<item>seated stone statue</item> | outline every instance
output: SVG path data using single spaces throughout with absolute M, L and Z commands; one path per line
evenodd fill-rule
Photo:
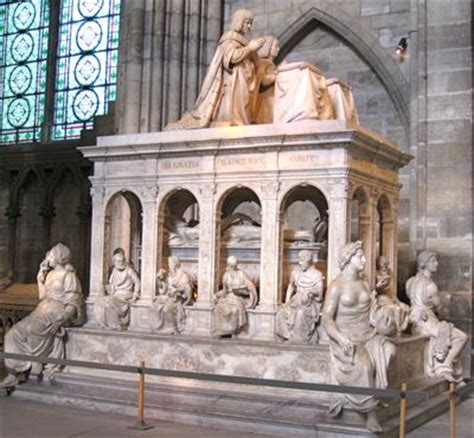
M 110 276 L 108 284 L 105 287 L 105 292 L 104 296 L 98 298 L 94 306 L 94 312 L 97 322 L 101 327 L 114 330 L 127 330 L 130 322 L 130 303 L 136 301 L 140 295 L 140 280 L 137 274 L 127 261 L 123 250 L 114 252 L 113 259 L 114 267 Z
M 279 52 L 280 48 L 277 38 L 270 36 L 264 36 L 265 44 L 258 50 L 257 69 L 257 81 L 259 85 L 259 91 L 256 102 L 253 119 L 253 123 L 260 124 L 273 123 L 274 94 L 275 94 L 274 86 L 277 72 L 277 68 L 274 61 Z
M 264 44 L 264 39 L 261 38 L 249 41 L 245 38 L 245 34 L 250 31 L 253 23 L 253 14 L 249 11 L 242 9 L 235 12 L 230 29 L 222 35 L 193 109 L 185 114 L 178 122 L 169 124 L 166 128 L 168 130 L 205 128 L 211 126 L 230 126 L 247 125 L 252 122 L 252 113 L 258 91 L 258 87 L 255 62 L 258 49 Z
M 377 312 L 384 312 L 390 314 L 390 317 L 395 321 L 396 327 L 396 332 L 399 336 L 404 331 L 405 331 L 409 322 L 410 306 L 398 300 L 397 297 L 391 296 L 390 291 L 390 281 L 392 277 L 390 271 L 388 264 L 388 261 L 385 256 L 378 256 L 376 262 L 377 266 L 376 287 L 375 287 L 377 294 L 376 300 Z
M 62 243 L 58 243 L 47 252 L 45 258 L 41 263 L 37 277 L 37 282 L 40 301 L 33 312 L 17 323 L 8 331 L 5 337 L 4 352 L 47 357 L 58 359 L 65 358 L 65 327 L 72 325 L 80 325 L 83 321 L 83 297 L 80 283 L 73 267 L 70 263 L 71 255 L 69 248 Z M 9 388 L 16 386 L 19 376 L 29 371 L 31 375 L 40 375 L 45 370 L 46 377 L 52 379 L 61 366 L 48 364 L 44 367 L 42 363 L 13 359 L 5 359 L 5 367 L 8 373 L 5 379 L 0 383 L 0 387 Z
M 441 299 L 439 295 L 437 286 L 431 276 L 437 271 L 438 265 L 437 254 L 431 251 L 424 250 L 417 257 L 418 273 L 406 282 L 406 291 L 411 303 L 411 310 L 410 319 L 413 325 L 413 332 L 430 337 L 426 359 L 425 369 L 429 377 L 441 377 L 450 382 L 462 383 L 462 372 L 461 353 L 467 342 L 468 336 L 452 324 L 438 319 L 437 313 L 442 307 Z
M 316 269 L 313 265 L 313 258 L 310 251 L 304 250 L 299 252 L 299 267 L 292 272 L 286 295 L 285 304 L 282 305 L 276 315 L 276 335 L 280 338 L 291 342 L 308 344 L 308 343 L 318 343 L 318 336 L 316 328 L 320 318 L 320 311 L 323 295 L 323 282 L 324 278 L 321 272 Z
M 257 294 L 255 286 L 247 275 L 237 267 L 237 258 L 231 255 L 227 260 L 227 268 L 223 278 L 223 288 L 216 293 L 214 301 L 215 305 L 212 314 L 212 331 L 214 336 L 223 336 L 234 335 L 240 332 L 247 324 L 247 309 L 254 308 L 257 302 Z
M 339 257 L 339 265 L 341 272 L 329 286 L 323 310 L 322 323 L 329 338 L 333 377 L 338 384 L 342 385 L 375 388 L 384 388 L 388 386 L 387 371 L 391 359 L 395 353 L 395 347 L 388 337 L 380 333 L 392 333 L 395 329 L 395 322 L 385 314 L 378 314 L 376 319 L 371 313 L 376 297 L 369 291 L 368 284 L 360 278 L 366 263 L 362 247 L 362 243 L 360 241 L 342 246 Z M 378 401 L 374 396 L 342 394 L 336 397 L 330 408 L 330 414 L 337 417 L 345 406 L 352 407 L 355 411 L 367 415 L 366 427 L 371 431 L 378 432 L 382 430 L 376 415 Z
M 157 276 L 157 295 L 154 299 L 149 315 L 151 328 L 155 332 L 166 334 L 173 334 L 182 332 L 185 326 L 186 316 L 184 306 L 190 304 L 192 301 L 193 283 L 189 274 L 181 268 L 181 263 L 179 258 L 175 256 L 171 256 L 168 260 L 169 274 L 161 268 Z

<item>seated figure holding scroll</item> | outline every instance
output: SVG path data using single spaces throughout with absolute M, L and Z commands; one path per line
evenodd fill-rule
M 341 385 L 375 388 L 384 388 L 388 387 L 387 370 L 391 359 L 395 353 L 395 346 L 386 335 L 396 332 L 395 322 L 384 312 L 373 314 L 375 295 L 370 292 L 367 283 L 360 278 L 366 263 L 362 247 L 362 243 L 359 241 L 342 246 L 339 257 L 340 273 L 329 286 L 323 310 L 322 323 L 329 337 L 333 375 L 337 383 Z M 366 427 L 371 431 L 377 432 L 382 430 L 376 416 L 378 401 L 374 396 L 342 394 L 335 399 L 330 408 L 330 414 L 337 417 L 345 406 L 352 407 L 355 411 L 367 415 Z
M 442 377 L 450 382 L 461 383 L 463 379 L 462 374 L 461 353 L 467 342 L 468 338 L 466 334 L 457 328 L 451 323 L 439 320 L 437 313 L 442 309 L 442 305 L 437 286 L 431 277 L 437 270 L 438 266 L 437 253 L 427 250 L 421 252 L 417 257 L 418 273 L 406 282 L 406 291 L 411 303 L 411 310 L 410 319 L 413 324 L 415 333 L 430 336 L 425 367 L 429 377 Z
M 276 335 L 282 339 L 297 343 L 317 343 L 318 339 L 318 335 L 316 330 L 320 317 L 320 311 L 323 294 L 323 282 L 324 278 L 321 272 L 316 269 L 313 265 L 313 258 L 311 252 L 303 249 L 299 254 L 299 268 L 292 272 L 286 295 L 286 301 L 279 310 L 276 316 Z
M 224 33 L 221 38 L 204 80 L 202 87 L 193 109 L 185 114 L 178 122 L 169 124 L 166 128 L 168 130 L 205 128 L 211 126 L 230 126 L 247 125 L 252 122 L 252 115 L 258 90 L 256 70 L 256 52 L 264 43 L 264 39 L 260 38 L 249 41 L 245 38 L 245 34 L 250 31 L 253 23 L 253 14 L 249 11 L 242 9 L 234 13 L 230 30 Z
M 212 313 L 213 331 L 213 336 L 223 336 L 234 335 L 240 332 L 244 328 L 247 323 L 247 309 L 254 308 L 257 302 L 257 292 L 255 286 L 246 273 L 239 269 L 237 265 L 237 258 L 231 255 L 227 260 L 227 268 L 223 278 L 223 289 L 217 292 L 214 300 L 215 306 Z
M 127 330 L 130 320 L 130 303 L 135 301 L 139 298 L 140 290 L 140 281 L 138 275 L 132 267 L 127 261 L 123 249 L 114 251 L 113 260 L 114 267 L 110 276 L 108 284 L 105 287 L 105 295 L 98 298 L 94 306 L 94 311 L 97 322 L 101 327 L 116 330 Z
M 173 334 L 183 332 L 186 320 L 184 305 L 190 304 L 192 300 L 193 284 L 190 275 L 181 268 L 181 261 L 177 256 L 172 256 L 168 258 L 169 274 L 162 268 L 157 275 L 157 295 L 153 301 L 153 304 L 149 314 L 151 327 L 153 331 L 166 334 Z

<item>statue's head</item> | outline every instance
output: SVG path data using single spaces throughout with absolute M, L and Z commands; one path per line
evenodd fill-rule
M 247 33 L 251 29 L 253 22 L 254 17 L 252 12 L 248 10 L 243 9 L 239 9 L 234 13 L 230 29 L 236 32 L 243 33 Z
M 377 270 L 386 270 L 389 268 L 389 264 L 388 259 L 383 255 L 381 255 L 376 258 L 376 266 Z
M 340 270 L 343 271 L 348 265 L 353 264 L 355 269 L 358 271 L 362 271 L 365 266 L 366 260 L 365 256 L 363 252 L 362 241 L 355 241 L 357 242 L 348 243 L 342 247 L 339 253 L 339 259 L 338 261 Z
M 123 270 L 126 268 L 127 264 L 126 257 L 125 258 L 125 253 L 122 249 L 122 251 L 117 251 L 119 252 L 114 251 L 113 260 L 113 264 L 115 268 L 119 270 Z
M 313 256 L 310 250 L 303 250 L 298 253 L 298 263 L 301 269 L 305 271 L 306 270 L 313 264 Z
M 48 262 L 50 266 L 54 268 L 57 265 L 65 265 L 69 263 L 71 259 L 71 254 L 70 250 L 67 246 L 60 242 L 59 242 L 50 249 L 47 254 Z
M 264 45 L 258 50 L 258 56 L 262 58 L 269 58 L 273 60 L 278 54 L 280 50 L 280 47 L 279 42 L 277 38 L 271 35 L 269 35 L 262 37 L 266 40 L 265 41 Z
M 168 265 L 170 269 L 171 270 L 178 269 L 181 265 L 181 263 L 179 257 L 175 256 L 170 256 L 168 260 Z
M 418 254 L 417 259 L 418 271 L 426 269 L 432 272 L 436 272 L 438 267 L 438 255 L 435 251 L 425 250 Z
M 236 257 L 234 256 L 229 256 L 227 259 L 227 267 L 231 269 L 236 269 L 238 261 Z

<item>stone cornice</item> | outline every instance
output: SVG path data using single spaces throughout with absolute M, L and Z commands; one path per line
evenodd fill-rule
M 250 153 L 292 150 L 344 148 L 360 154 L 371 155 L 376 159 L 396 168 L 404 167 L 413 157 L 397 149 L 395 144 L 368 129 L 361 127 L 346 127 L 344 123 L 337 120 L 329 121 L 307 121 L 290 124 L 257 125 L 238 127 L 204 129 L 200 130 L 162 132 L 99 137 L 97 146 L 78 148 L 85 156 L 93 161 L 104 161 L 136 158 L 140 159 L 151 158 L 164 158 L 188 156 L 204 156 L 234 153 Z

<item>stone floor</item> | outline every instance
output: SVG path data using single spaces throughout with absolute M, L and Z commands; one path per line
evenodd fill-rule
M 29 402 L 11 397 L 0 396 L 0 438 L 18 437 L 53 438 L 65 437 L 69 438 L 82 437 L 99 438 L 112 437 L 116 438 L 123 437 L 209 438 L 263 437 L 267 435 L 243 433 L 199 426 L 191 426 L 153 420 L 154 428 L 147 431 L 133 431 L 126 428 L 134 422 L 132 418 L 79 409 L 67 406 L 60 407 L 51 405 Z M 457 411 L 457 438 L 470 438 L 474 436 L 474 398 L 469 398 L 459 405 Z M 421 427 L 407 435 L 408 438 L 444 438 L 449 436 L 449 415 L 445 413 Z

